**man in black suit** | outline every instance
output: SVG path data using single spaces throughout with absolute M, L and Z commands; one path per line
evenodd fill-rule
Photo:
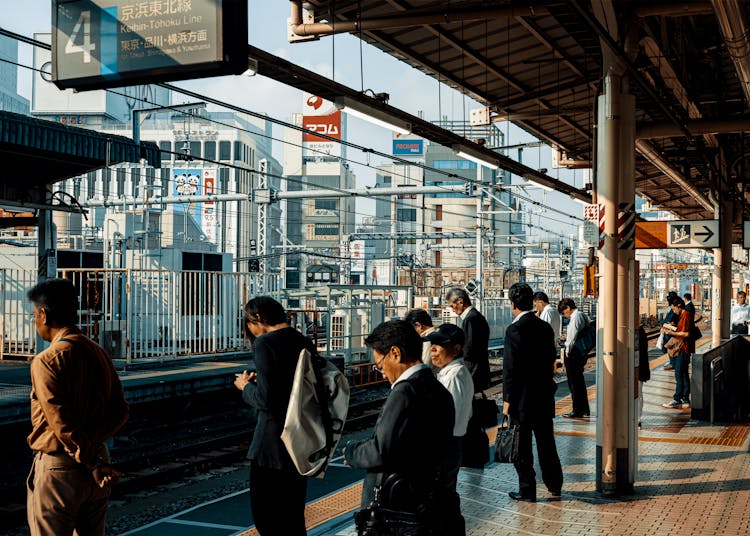
M 451 288 L 446 295 L 447 303 L 455 314 L 459 316 L 458 326 L 464 330 L 465 338 L 462 355 L 466 366 L 472 374 L 475 392 L 481 392 L 489 387 L 490 374 L 488 356 L 489 326 L 485 318 L 477 309 L 472 306 L 470 297 L 465 290 L 458 288 Z
M 451 495 L 445 477 L 447 469 L 458 462 L 450 456 L 455 414 L 453 399 L 450 394 L 438 381 L 428 366 L 421 362 L 422 340 L 410 324 L 402 320 L 392 320 L 377 326 L 364 342 L 373 350 L 375 365 L 392 385 L 390 394 L 382 408 L 370 439 L 348 442 L 344 449 L 345 462 L 354 468 L 362 468 L 367 470 L 362 495 L 362 508 L 369 507 L 374 497 L 375 487 L 399 477 L 407 483 L 395 497 L 382 488 L 380 497 L 383 506 L 402 511 L 415 512 L 427 507 L 429 515 L 421 520 L 447 526 L 461 518 L 457 495 Z M 463 529 L 452 525 L 453 530 L 449 530 L 444 534 L 457 535 L 463 533 Z M 449 505 L 440 501 L 430 505 L 429 497 L 445 497 Z
M 519 458 L 515 465 L 519 480 L 519 491 L 508 493 L 513 500 L 536 502 L 536 476 L 533 466 L 532 431 L 536 439 L 539 462 L 542 472 L 542 479 L 552 497 L 560 497 L 563 480 L 561 465 L 556 449 L 553 428 L 556 385 L 553 378 L 556 353 L 554 334 L 550 325 L 533 314 L 533 291 L 526 283 L 516 283 L 508 290 L 514 321 L 506 328 L 503 364 L 503 413 L 510 417 L 511 422 L 520 426 Z
M 685 310 L 689 311 L 695 320 L 695 312 L 696 312 L 694 303 L 692 301 L 692 296 L 690 293 L 686 293 L 683 295 L 683 299 L 685 304 Z

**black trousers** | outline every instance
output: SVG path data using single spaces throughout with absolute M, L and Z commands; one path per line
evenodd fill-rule
M 256 528 L 261 536 L 301 536 L 306 535 L 306 527 L 304 514 L 306 495 L 307 478 L 300 475 L 295 472 L 285 471 L 259 466 L 253 460 L 250 470 L 250 497 L 251 507 Z
M 571 394 L 573 411 L 580 415 L 589 415 L 590 411 L 586 386 L 583 374 L 584 368 L 588 357 L 582 355 L 576 348 L 571 348 L 567 354 L 564 361 L 567 375 L 567 380 Z
M 523 497 L 536 498 L 536 474 L 534 468 L 534 460 L 532 448 L 532 432 L 536 440 L 537 452 L 543 481 L 549 491 L 558 491 L 562 488 L 563 476 L 561 465 L 556 448 L 553 429 L 553 422 L 551 418 L 536 422 L 520 422 L 519 458 L 515 465 L 519 480 L 519 492 Z

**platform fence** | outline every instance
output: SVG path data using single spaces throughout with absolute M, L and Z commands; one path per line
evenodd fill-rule
M 110 269 L 60 269 L 57 276 L 70 279 L 78 290 L 79 304 L 79 325 L 84 333 L 107 349 L 114 359 L 123 359 L 128 363 L 153 359 L 162 360 L 193 356 L 232 353 L 246 349 L 242 317 L 242 307 L 251 297 L 263 294 L 278 297 L 278 277 L 252 273 Z M 32 317 L 33 308 L 25 294 L 37 281 L 36 270 L 0 270 L 0 342 L 0 358 L 16 358 L 30 357 L 36 353 L 38 343 Z

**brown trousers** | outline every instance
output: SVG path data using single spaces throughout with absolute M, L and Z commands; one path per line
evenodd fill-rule
M 79 536 L 103 536 L 105 532 L 105 518 L 109 489 L 100 489 L 94 480 L 90 470 L 75 461 L 65 454 L 47 454 L 36 452 L 27 483 L 27 515 L 31 536 L 69 536 L 75 534 Z

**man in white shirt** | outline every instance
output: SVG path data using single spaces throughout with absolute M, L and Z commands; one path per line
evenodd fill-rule
M 743 291 L 738 291 L 736 297 L 736 305 L 732 306 L 731 317 L 731 334 L 748 334 L 748 323 L 750 323 L 750 306 L 746 301 L 746 293 Z
M 533 301 L 537 316 L 546 322 L 552 327 L 556 341 L 560 339 L 561 335 L 561 328 L 562 322 L 560 314 L 555 306 L 550 304 L 548 295 L 542 291 L 538 291 L 533 296 Z
M 420 308 L 416 308 L 409 311 L 403 319 L 410 324 L 420 336 L 424 340 L 421 359 L 424 364 L 430 366 L 436 376 L 440 369 L 432 364 L 430 353 L 432 343 L 427 340 L 426 336 L 436 331 L 436 329 L 433 325 L 432 318 L 426 310 Z
M 574 301 L 570 298 L 563 298 L 558 305 L 558 311 L 569 319 L 565 341 L 566 354 L 565 359 L 565 367 L 572 400 L 572 411 L 562 416 L 568 418 L 581 418 L 590 416 L 590 411 L 587 392 L 583 372 L 588 356 L 583 356 L 575 345 L 578 334 L 582 329 L 588 325 L 588 319 L 576 306 Z
M 453 324 L 447 323 L 441 325 L 433 332 L 422 338 L 431 344 L 430 354 L 433 365 L 437 366 L 440 370 L 437 376 L 438 381 L 446 388 L 453 398 L 455 413 L 453 436 L 454 445 L 457 450 L 459 463 L 449 471 L 447 477 L 450 487 L 455 491 L 458 472 L 460 465 L 463 439 L 467 431 L 467 426 L 472 413 L 472 406 L 474 387 L 471 375 L 461 355 L 464 338 L 462 329 Z

